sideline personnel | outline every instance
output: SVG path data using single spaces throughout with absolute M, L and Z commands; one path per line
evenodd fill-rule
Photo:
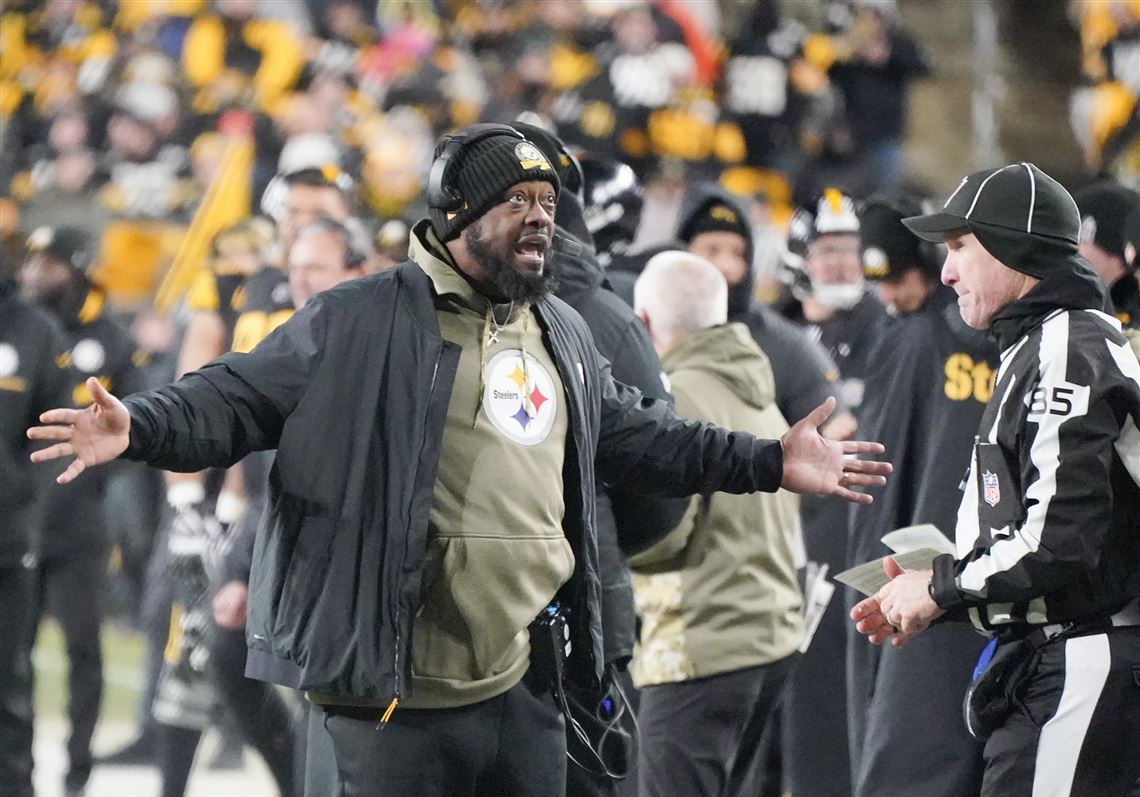
M 684 518 L 663 540 L 631 560 L 641 630 L 632 673 L 641 692 L 639 767 L 639 795 L 650 797 L 682 794 L 691 796 L 760 795 L 764 747 L 761 740 L 804 632 L 801 595 L 792 552 L 800 545 L 799 497 L 782 491 L 775 494 L 727 495 L 719 493 L 692 499 Z M 671 381 L 679 412 L 683 417 L 707 420 L 762 434 L 783 434 L 788 427 L 775 402 L 775 380 L 768 359 L 743 323 L 728 323 L 729 289 L 720 271 L 705 259 L 687 253 L 665 252 L 652 257 L 635 285 L 635 307 L 645 322 Z
M 851 610 L 858 629 L 873 642 L 900 645 L 941 616 L 970 620 L 980 632 L 1000 638 L 996 655 L 975 684 L 969 719 L 977 734 L 986 736 L 982 795 L 1123 795 L 1140 775 L 1140 683 L 1135 682 L 1140 666 L 1140 489 L 1140 367 L 1115 319 L 1105 314 L 1105 289 L 1077 251 L 1081 218 L 1070 194 L 1033 164 L 1020 163 L 968 175 L 940 212 L 904 221 L 919 237 L 946 242 L 949 251 L 941 279 L 956 290 L 961 317 L 973 328 L 990 328 L 1002 352 L 996 387 L 982 417 L 957 521 L 957 556 L 939 555 L 930 571 L 902 573 L 891 558 L 884 561 L 892 581 Z
M 429 182 L 430 218 L 415 225 L 409 262 L 318 295 L 248 355 L 229 355 L 165 388 L 120 400 L 95 387 L 99 402 L 91 411 L 53 410 L 28 435 L 56 443 L 33 455 L 35 462 L 75 455 L 60 484 L 120 455 L 180 471 L 230 464 L 253 450 L 277 448 L 265 521 L 254 552 L 247 626 L 249 675 L 304 690 L 324 706 L 339 778 L 324 791 L 352 797 L 379 793 L 551 795 L 565 789 L 564 724 L 539 669 L 530 667 L 530 624 L 554 599 L 567 617 L 571 649 L 564 673 L 571 682 L 594 682 L 600 675 L 601 647 L 594 503 L 594 470 L 606 481 L 669 494 L 787 489 L 868 501 L 849 487 L 882 484 L 890 466 L 843 456 L 882 451 L 876 443 L 829 443 L 815 432 L 832 407 L 827 402 L 776 442 L 679 420 L 669 408 L 613 381 L 580 317 L 550 293 L 547 269 L 559 179 L 541 151 L 510 127 L 478 126 L 441 139 Z
M 67 350 L 64 333 L 52 316 L 20 297 L 11 258 L 0 259 L 0 486 L 0 608 L 0 721 L 0 793 L 8 797 L 32 797 L 33 695 L 31 650 L 33 618 L 35 614 L 34 590 L 36 559 L 33 549 L 35 530 L 38 524 L 44 484 L 39 483 L 24 457 L 32 450 L 23 429 L 51 405 L 69 402 L 70 370 L 63 357 Z

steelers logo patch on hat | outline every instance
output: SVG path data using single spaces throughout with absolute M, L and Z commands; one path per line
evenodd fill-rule
M 498 353 L 487 366 L 485 377 L 485 387 L 482 406 L 495 429 L 515 443 L 526 446 L 535 446 L 545 441 L 551 432 L 557 413 L 557 391 L 554 381 L 545 366 L 530 354 L 524 355 L 519 349 L 510 349 Z
M 868 247 L 863 254 L 863 264 L 865 276 L 872 279 L 878 279 L 886 276 L 889 271 L 889 260 L 885 252 L 880 247 Z
M 735 224 L 739 223 L 738 215 L 730 208 L 725 205 L 719 204 L 712 205 L 708 212 L 710 218 L 730 224 Z
M 540 168 L 551 168 L 550 163 L 538 148 L 534 144 L 524 141 L 517 144 L 514 149 L 514 153 L 519 162 L 521 167 L 525 170 Z

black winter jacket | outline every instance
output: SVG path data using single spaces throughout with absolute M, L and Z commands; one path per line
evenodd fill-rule
M 40 413 L 52 408 L 66 405 L 69 401 L 67 368 L 61 365 L 60 358 L 66 350 L 62 331 L 53 317 L 18 298 L 15 283 L 0 280 L 0 567 L 16 564 L 28 553 L 38 521 L 35 510 L 39 481 L 28 457 L 34 447 L 24 431 L 35 424 Z
M 318 296 L 247 355 L 229 354 L 165 388 L 127 398 L 132 438 L 125 456 L 178 472 L 230 465 L 252 451 L 277 448 L 267 508 L 254 553 L 247 627 L 248 676 L 310 691 L 386 701 L 409 690 L 412 619 L 420 604 L 421 575 L 443 426 L 461 347 L 442 339 L 436 318 L 430 279 L 409 260 L 394 269 L 346 283 Z M 567 669 L 572 680 L 593 686 L 602 666 L 595 514 L 595 476 L 631 489 L 680 497 L 694 492 L 776 490 L 783 476 L 780 443 L 678 419 L 665 402 L 644 399 L 640 392 L 615 382 L 580 315 L 552 296 L 539 301 L 534 309 L 567 394 L 570 423 L 564 469 L 566 508 L 563 525 L 577 568 L 559 597 L 569 611 L 573 649 Z
M 663 369 L 644 325 L 627 305 L 607 287 L 603 270 L 598 263 L 592 246 L 560 228 L 556 234 L 554 263 L 558 281 L 557 294 L 580 314 L 592 333 L 598 352 L 610 363 L 614 379 L 639 390 L 648 398 L 666 401 L 672 406 L 672 397 L 666 388 Z M 624 558 L 643 549 L 669 532 L 680 522 L 689 502 L 685 499 L 652 497 L 610 487 L 597 492 L 597 529 L 602 595 L 602 619 L 605 662 L 627 660 L 632 656 L 637 634 L 632 585 Z M 563 194 L 560 204 L 568 198 Z

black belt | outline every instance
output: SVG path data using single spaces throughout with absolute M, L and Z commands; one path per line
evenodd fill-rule
M 1114 614 L 1090 620 L 1084 620 L 1046 625 L 1035 629 L 1035 633 L 1043 633 L 1046 639 L 1051 639 L 1058 636 L 1075 637 L 1111 632 L 1115 629 L 1124 628 L 1140 627 L 1140 599 L 1133 599 L 1121 609 Z
M 385 712 L 385 706 L 366 706 L 321 704 L 320 708 L 327 714 L 331 716 L 341 716 L 356 720 L 380 722 Z

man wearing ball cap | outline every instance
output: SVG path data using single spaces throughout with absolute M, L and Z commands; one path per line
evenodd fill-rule
M 67 484 L 92 466 L 122 456 L 181 471 L 228 465 L 254 450 L 277 449 L 266 512 L 256 541 L 249 588 L 247 676 L 303 690 L 320 709 L 311 712 L 309 749 L 333 754 L 306 786 L 310 794 L 545 795 L 565 790 L 566 745 L 561 684 L 596 684 L 602 659 L 594 478 L 657 494 L 792 489 L 867 501 L 850 487 L 881 484 L 890 466 L 845 456 L 881 452 L 875 444 L 826 442 L 816 431 L 832 407 L 826 403 L 776 442 L 679 420 L 668 406 L 614 381 L 581 317 L 549 293 L 549 257 L 560 178 L 538 148 L 510 126 L 479 124 L 441 138 L 428 180 L 429 217 L 413 227 L 409 261 L 320 293 L 248 354 L 228 354 L 168 386 L 120 400 L 93 385 L 97 406 L 90 411 L 52 410 L 28 435 L 55 443 L 34 455 L 36 462 L 76 455 L 59 483 Z
M 1065 189 L 1031 163 L 1018 163 L 966 176 L 940 212 L 904 220 L 919 237 L 945 241 L 949 250 L 941 278 L 957 292 L 960 314 L 971 327 L 989 329 L 1002 352 L 996 385 L 979 426 L 956 523 L 957 555 L 937 555 L 930 569 L 905 572 L 891 558 L 884 561 L 890 583 L 851 610 L 857 629 L 875 643 L 903 644 L 937 620 L 970 620 L 979 632 L 996 640 L 981 656 L 965 708 L 968 728 L 985 743 L 982 795 L 1123 794 L 1140 782 L 1140 759 L 1135 755 L 1140 734 L 1140 604 L 1140 367 L 1115 319 L 1107 313 L 1104 287 L 1078 252 L 1080 214 Z

